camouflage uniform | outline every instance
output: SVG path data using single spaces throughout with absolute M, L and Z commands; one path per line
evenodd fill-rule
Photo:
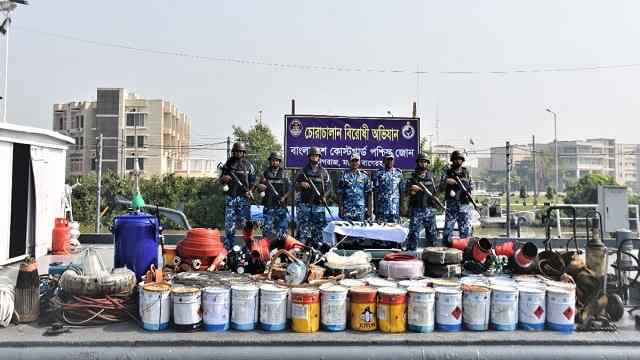
M 246 195 L 246 190 L 251 189 L 256 180 L 254 167 L 249 161 L 243 158 L 230 158 L 223 167 L 222 174 L 231 176 L 231 172 L 235 174 L 242 184 L 238 184 L 234 178 L 228 183 L 229 189 L 227 193 L 225 213 L 225 238 L 224 240 L 225 246 L 228 250 L 232 248 L 235 242 L 236 225 L 245 227 L 250 219 L 250 202 Z
M 312 246 L 317 245 L 322 238 L 322 231 L 326 225 L 325 208 L 320 197 L 316 195 L 315 191 L 312 186 L 299 192 L 297 203 L 297 216 L 298 226 L 297 239 L 307 245 Z M 309 164 L 296 174 L 296 183 L 313 181 L 321 195 L 328 196 L 331 192 L 331 180 L 327 171 L 318 164 L 314 169 Z M 305 178 L 304 174 L 308 175 Z
M 377 221 L 396 223 L 400 221 L 400 190 L 404 185 L 404 180 L 401 170 L 394 168 L 390 169 L 382 169 L 378 170 L 373 178 L 372 185 L 375 192 L 375 213 Z
M 472 231 L 470 223 L 472 207 L 469 202 L 465 197 L 460 184 L 452 185 L 447 184 L 447 178 L 454 178 L 454 174 L 458 176 L 464 184 L 468 191 L 473 191 L 473 184 L 469 174 L 466 168 L 462 167 L 455 169 L 447 166 L 444 171 L 440 184 L 440 188 L 444 188 L 446 203 L 445 223 L 443 233 L 443 242 L 446 246 L 450 243 L 455 223 L 458 223 L 459 234 L 462 239 L 470 236 Z
M 287 232 L 288 224 L 288 213 L 286 205 L 286 199 L 284 203 L 280 203 L 280 198 L 286 194 L 291 190 L 290 182 L 286 175 L 285 171 L 281 168 L 273 169 L 270 167 L 263 172 L 261 183 L 266 186 L 265 195 L 262 201 L 263 209 L 263 222 L 262 231 L 265 236 L 275 235 L 279 237 Z M 267 178 L 272 187 L 277 191 L 278 195 L 276 195 L 271 187 L 267 182 Z
M 408 250 L 415 250 L 418 244 L 420 229 L 424 226 L 426 244 L 419 244 L 423 247 L 436 245 L 437 240 L 436 217 L 436 204 L 431 197 L 423 191 L 420 191 L 410 196 L 409 205 L 411 209 L 411 213 L 409 229 L 409 233 L 406 246 Z M 407 181 L 406 190 L 412 185 L 419 185 L 420 183 L 426 187 L 434 196 L 437 192 L 432 174 L 429 170 L 423 171 L 416 169 L 412 175 L 411 179 Z
M 364 221 L 367 209 L 365 203 L 366 195 L 372 191 L 371 183 L 367 174 L 363 171 L 358 169 L 354 171 L 348 169 L 341 174 L 337 189 L 337 192 L 342 196 L 343 210 L 342 219 L 350 221 Z

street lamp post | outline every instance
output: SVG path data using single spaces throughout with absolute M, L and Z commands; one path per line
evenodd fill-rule
M 555 193 L 556 193 L 554 200 L 557 204 L 557 194 L 559 191 L 559 162 L 558 143 L 558 139 L 557 135 L 558 131 L 557 124 L 557 113 L 548 108 L 547 107 L 546 111 L 552 114 L 554 119 L 554 135 L 555 157 L 555 179 L 556 189 Z
M 3 111 L 2 122 L 5 123 L 7 122 L 7 103 L 8 81 L 8 71 L 9 49 L 9 27 L 11 23 L 11 19 L 10 14 L 16 8 L 18 4 L 24 5 L 28 5 L 28 1 L 24 0 L 0 0 L 0 11 L 5 12 L 5 18 L 0 27 L 0 31 L 5 37 L 5 58 L 4 81 L 4 91 L 1 99 L 3 100 Z

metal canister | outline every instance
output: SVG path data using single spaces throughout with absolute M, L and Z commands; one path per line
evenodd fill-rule
M 432 332 L 434 328 L 434 316 L 435 292 L 432 288 L 426 287 L 410 287 L 408 290 L 408 300 L 407 321 L 409 330 L 415 332 Z
M 519 327 L 524 330 L 532 331 L 543 330 L 544 328 L 546 316 L 546 292 L 544 288 L 536 287 L 521 286 L 519 289 L 519 310 L 518 317 Z
M 348 289 L 342 286 L 335 285 L 321 288 L 321 324 L 323 329 L 329 331 L 342 331 L 346 329 L 347 323 L 347 307 Z
M 201 299 L 201 291 L 199 288 L 191 287 L 174 287 L 172 290 L 173 318 L 174 327 L 179 331 L 194 331 L 199 329 L 202 324 Z
M 152 283 L 141 286 L 140 295 L 140 314 L 144 330 L 157 331 L 167 329 L 169 325 L 171 308 L 170 299 L 171 287 L 169 284 L 161 283 Z
M 258 288 L 252 284 L 234 284 L 231 288 L 231 328 L 235 330 L 245 331 L 254 330 L 256 325 L 258 298 Z
M 350 299 L 350 324 L 352 330 L 366 332 L 375 331 L 377 328 L 376 303 L 377 289 L 369 287 L 357 287 L 350 289 L 349 293 Z
M 260 320 L 261 328 L 266 331 L 280 331 L 286 329 L 286 314 L 288 289 L 269 284 L 265 284 L 260 287 Z
M 450 332 L 460 331 L 462 326 L 462 317 L 463 313 L 462 304 L 462 292 L 459 287 L 435 287 L 436 297 L 436 306 L 435 315 L 436 328 L 441 331 Z
M 292 304 L 291 314 L 292 322 L 292 330 L 295 332 L 301 332 L 306 333 L 319 331 L 320 323 L 320 295 L 319 290 L 315 289 L 301 288 L 296 288 L 291 290 Z
M 491 306 L 491 324 L 494 329 L 500 331 L 512 331 L 516 329 L 518 318 L 518 289 L 515 287 L 496 285 L 492 287 Z
M 546 304 L 547 309 L 546 326 L 551 330 L 565 332 L 571 332 L 575 330 L 575 316 L 576 312 L 575 303 L 575 291 L 569 289 L 556 287 L 551 287 L 547 289 L 547 295 Z
M 488 330 L 489 325 L 491 296 L 491 291 L 488 287 L 475 285 L 463 285 L 463 324 L 466 329 L 474 331 L 481 331 Z
M 207 287 L 203 289 L 202 297 L 203 319 L 203 326 L 206 331 L 225 331 L 229 329 L 230 317 L 230 289 L 225 287 Z
M 380 331 L 393 333 L 404 332 L 406 331 L 406 297 L 407 291 L 404 289 L 392 287 L 394 288 L 382 288 L 378 290 L 377 318 Z

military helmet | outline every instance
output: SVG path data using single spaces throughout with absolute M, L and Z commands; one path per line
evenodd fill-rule
M 464 161 L 465 159 L 463 155 L 462 155 L 460 151 L 456 150 L 451 153 L 450 160 L 452 162 L 456 160 L 456 159 L 460 159 Z
M 282 159 L 282 157 L 280 153 L 278 152 L 271 152 L 268 158 L 269 161 L 276 159 L 281 161 Z
M 238 142 L 234 143 L 231 150 L 233 151 L 231 152 L 246 152 L 246 145 L 242 142 Z
M 308 151 L 308 156 L 316 155 L 321 156 L 321 153 L 319 148 L 315 146 L 312 146 Z
M 418 155 L 416 159 L 416 162 L 418 162 L 422 160 L 426 160 L 427 162 L 431 162 L 430 161 L 427 155 L 423 153 L 422 153 L 418 154 Z

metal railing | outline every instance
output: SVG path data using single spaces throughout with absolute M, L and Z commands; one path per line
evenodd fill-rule
M 566 221 L 573 222 L 575 217 L 561 217 L 561 209 L 554 209 L 556 216 L 556 226 L 557 236 L 561 238 L 565 234 L 572 234 L 574 231 L 568 232 L 562 232 L 562 221 Z M 640 205 L 635 205 L 631 204 L 627 207 L 633 210 L 634 216 L 626 218 L 628 219 L 630 229 L 632 223 L 635 223 L 635 227 L 636 231 L 640 230 Z M 598 210 L 599 206 L 598 204 L 564 204 L 576 209 L 587 209 Z M 576 217 L 574 221 L 581 223 L 586 223 L 586 219 L 589 217 Z

